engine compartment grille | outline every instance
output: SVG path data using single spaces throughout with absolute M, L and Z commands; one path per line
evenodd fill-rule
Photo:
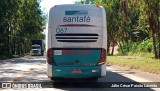
M 88 33 L 66 33 L 64 34 L 57 34 L 55 35 L 58 42 L 75 42 L 79 43 L 84 42 L 96 42 L 98 39 L 99 34 L 98 36 L 98 34 Z

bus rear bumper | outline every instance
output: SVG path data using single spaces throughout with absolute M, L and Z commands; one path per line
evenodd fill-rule
M 86 67 L 66 67 L 52 66 L 52 76 L 50 77 L 55 78 L 53 77 L 58 78 L 56 77 L 61 78 L 97 78 L 102 77 L 101 71 L 102 67 L 100 66 Z

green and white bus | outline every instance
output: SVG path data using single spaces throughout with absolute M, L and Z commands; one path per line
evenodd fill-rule
M 53 7 L 49 10 L 47 24 L 46 40 L 47 62 L 47 76 L 53 80 L 56 78 L 89 78 L 97 80 L 100 77 L 102 77 L 106 75 L 106 54 L 107 38 L 106 17 L 105 9 L 102 6 L 90 5 L 65 4 L 67 5 L 57 5 Z

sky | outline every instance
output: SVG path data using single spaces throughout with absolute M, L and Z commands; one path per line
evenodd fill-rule
M 40 4 L 41 7 L 44 12 L 47 13 L 50 7 L 55 6 L 53 5 L 66 4 L 74 4 L 75 1 L 78 1 L 76 0 L 42 0 Z

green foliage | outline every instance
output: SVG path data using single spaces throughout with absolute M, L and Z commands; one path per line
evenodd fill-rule
M 150 52 L 152 52 L 152 43 L 151 39 L 146 40 L 142 41 L 142 43 L 140 43 L 137 47 L 137 51 Z M 135 47 L 135 49 L 136 49 L 136 48 Z M 134 50 L 134 49 L 133 48 L 133 50 Z
M 121 43 L 120 44 L 121 50 L 120 52 L 124 54 L 125 54 L 131 51 L 131 50 L 134 52 L 141 52 L 139 51 L 145 52 L 149 52 L 153 51 L 154 52 L 155 56 L 155 58 L 159 57 L 160 58 L 160 15 L 160 0 L 94 0 L 94 5 L 95 4 L 96 4 L 104 6 L 105 10 L 106 10 L 107 22 L 108 42 L 108 43 L 107 47 L 109 51 L 110 44 L 117 42 Z M 93 0 L 82 0 L 80 1 L 86 2 L 93 1 Z M 150 40 L 144 40 L 147 39 L 152 37 L 152 41 Z M 85 3 L 80 3 L 83 4 Z
M 149 53 L 153 54 L 152 51 L 153 53 L 152 46 L 152 40 L 150 39 L 146 39 L 148 40 L 144 40 L 141 42 L 131 42 L 131 41 L 128 43 L 123 43 L 119 44 L 121 45 L 119 49 L 118 50 L 120 54 L 127 54 L 132 55 L 136 54 L 137 56 L 137 54 L 142 55 L 146 53 L 147 53 L 151 54 Z
M 34 0 L 0 0 L 0 37 L 0 55 L 12 57 L 12 55 L 21 55 L 26 53 L 29 52 L 30 48 L 30 41 L 33 39 L 42 39 L 44 35 L 42 34 L 44 27 L 43 27 L 45 23 L 45 19 L 44 15 L 41 10 L 39 5 L 40 1 Z
M 8 56 L 4 55 L 0 55 L 0 59 L 3 60 L 9 58 Z

